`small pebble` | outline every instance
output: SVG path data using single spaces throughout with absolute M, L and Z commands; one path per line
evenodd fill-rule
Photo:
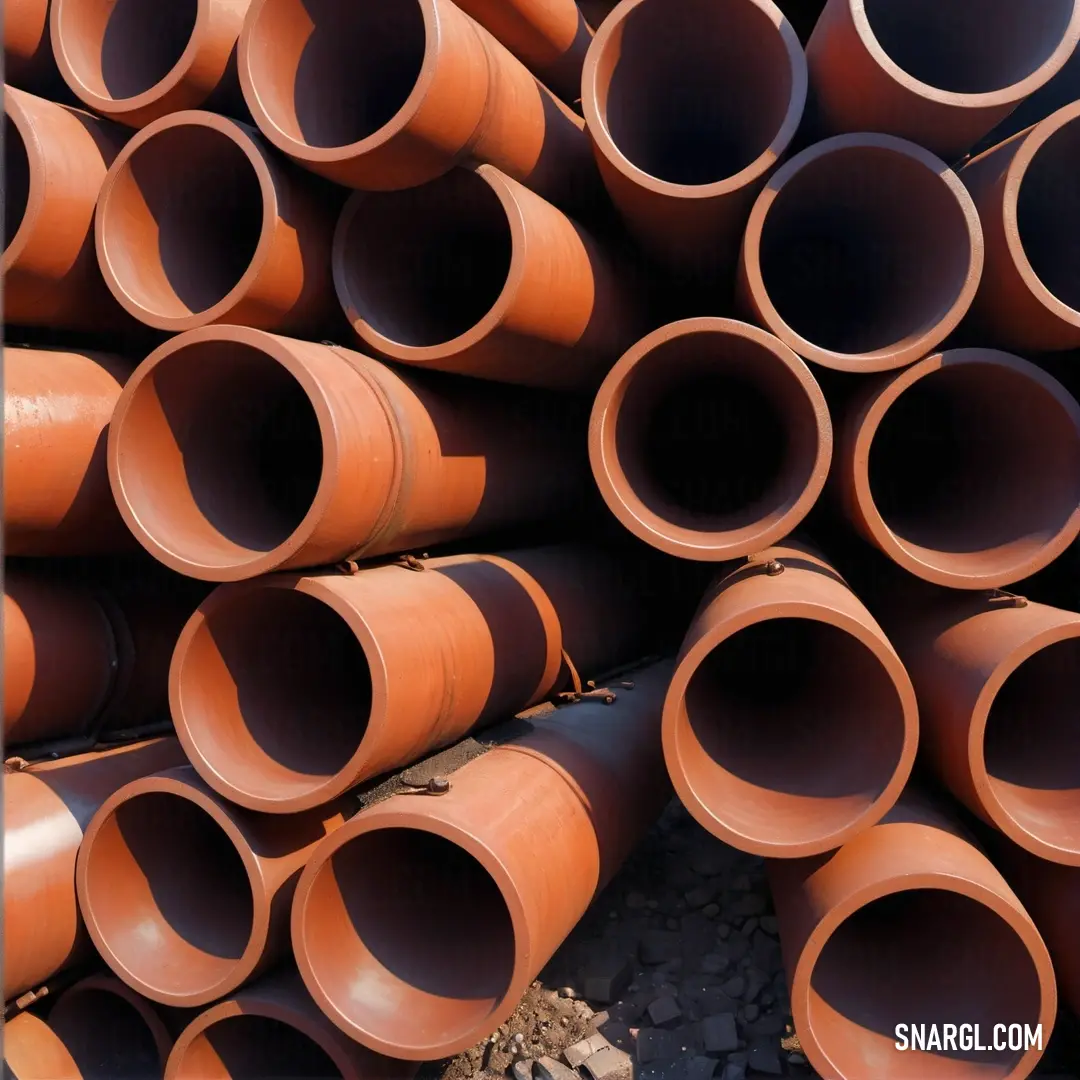
M 758 1005 L 752 1003 L 745 1006 L 744 1011 L 744 1017 L 748 1022 L 752 1022 L 757 1019 L 760 1013 L 760 1009 Z
M 512 1069 L 512 1074 L 516 1080 L 533 1080 L 533 1068 L 534 1062 L 531 1058 L 515 1062 Z
M 576 997 L 576 991 L 571 987 L 565 986 L 558 989 L 558 997 L 566 999 L 572 999 Z
M 801 1053 L 796 1052 L 789 1054 L 788 1059 L 789 1064 L 796 1066 L 806 1066 L 808 1062 L 807 1058 Z
M 666 922 L 667 929 L 671 931 L 676 931 L 680 929 L 680 924 L 678 920 L 674 918 L 668 918 Z
M 702 910 L 703 915 L 708 918 L 714 918 L 719 914 L 721 909 L 717 903 L 709 903 Z
M 759 923 L 762 929 L 771 935 L 776 936 L 778 932 L 778 921 L 776 916 L 765 915 L 760 918 Z
M 525 1042 L 525 1038 L 524 1034 L 519 1032 L 515 1034 L 512 1038 L 512 1042 L 519 1045 Z
M 717 926 L 717 931 L 721 939 L 726 939 L 731 932 L 731 927 L 727 922 L 722 922 Z
M 740 874 L 735 879 L 733 883 L 733 887 L 735 890 L 745 892 L 751 890 L 751 884 L 749 876 L 746 874 Z
M 758 918 L 751 917 L 746 920 L 741 928 L 743 933 L 748 937 L 752 937 L 753 931 L 757 929 L 759 922 Z
M 654 899 L 649 899 L 646 904 L 646 907 L 650 910 L 656 910 L 659 906 L 659 902 Z

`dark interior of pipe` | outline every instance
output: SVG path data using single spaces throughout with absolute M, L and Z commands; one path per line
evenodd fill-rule
M 304 1033 L 290 1025 L 268 1017 L 247 1014 L 227 1017 L 207 1027 L 190 1045 L 178 1064 L 174 1080 L 328 1080 L 340 1080 L 341 1072 L 326 1052 Z
M 1042 648 L 1010 675 L 996 695 L 989 714 L 984 737 L 984 760 L 995 797 L 1023 829 L 1043 842 L 1067 852 L 1080 853 L 1080 727 L 1077 723 L 1077 690 L 1080 685 L 1080 638 L 1073 638 Z
M 209 309 L 228 295 L 249 268 L 262 234 L 265 208 L 258 172 L 239 145 L 223 133 L 201 125 L 185 125 L 162 130 L 137 149 L 120 172 L 107 204 L 109 265 L 124 290 L 149 310 L 164 317 L 178 318 Z
M 356 752 L 365 733 L 372 701 L 371 676 L 365 655 L 353 632 L 334 610 L 310 595 L 281 588 L 249 591 L 212 610 L 191 645 L 178 674 L 185 719 L 193 740 L 218 774 L 248 794 L 269 799 L 308 794 L 342 770 Z
M 123 967 L 148 984 L 174 993 L 185 987 L 200 991 L 229 975 L 246 949 L 253 929 L 253 896 L 242 858 L 222 828 L 204 809 L 184 797 L 166 792 L 150 792 L 136 796 L 121 804 L 99 829 L 87 859 L 86 878 L 90 907 L 102 935 Z
M 759 158 L 775 140 L 789 110 L 793 79 L 792 61 L 776 26 L 766 11 L 747 0 L 648 0 L 627 17 L 620 33 L 611 38 L 607 64 L 610 80 L 602 110 L 611 139 L 636 167 L 660 180 L 683 185 L 706 185 L 734 176 Z
M 348 298 L 350 318 L 361 318 L 385 338 L 412 347 L 434 346 L 453 340 L 470 329 L 492 309 L 504 288 L 510 270 L 513 240 L 507 215 L 496 193 L 480 176 L 466 169 L 456 169 L 445 176 L 418 188 L 398 192 L 367 194 L 359 204 L 343 238 L 339 239 L 338 276 Z
M 686 716 L 693 739 L 680 739 L 680 759 L 691 787 L 723 822 L 757 843 L 816 843 L 855 822 L 891 782 L 902 752 L 905 731 L 903 708 L 892 678 L 866 646 L 838 627 L 808 619 L 778 618 L 749 625 L 717 645 L 693 674 L 685 695 Z
M 474 1033 L 487 1034 L 486 1021 L 506 994 L 515 968 L 515 937 L 510 915 L 498 886 L 480 863 L 451 841 L 414 829 L 395 828 L 369 832 L 347 842 L 320 871 L 310 893 L 304 930 L 308 959 L 319 983 L 347 1018 L 385 1041 L 417 1046 Z M 379 987 L 378 993 L 356 994 L 355 986 Z
M 869 459 L 869 484 L 878 512 L 899 541 L 937 569 L 990 573 L 1009 567 L 1036 551 L 1063 528 L 1080 504 L 1080 441 L 1072 418 L 1046 388 L 1021 372 L 988 363 L 964 363 L 936 370 L 909 387 L 886 412 L 872 443 Z
M 1018 195 L 1017 211 L 1019 234 L 1025 252 L 1037 276 L 1053 295 L 1074 310 L 1080 310 L 1080 245 L 1075 243 L 1075 237 L 1080 234 L 1080 143 L 1080 121 L 1074 120 L 1054 133 L 1037 151 L 1024 176 Z
M 49 1025 L 63 1043 L 78 1067 L 81 1080 L 145 1080 L 162 1074 L 164 1064 L 153 1034 L 145 1019 L 133 1005 L 121 996 L 105 989 L 89 988 L 76 989 L 62 997 L 47 1018 Z
M 815 158 L 789 179 L 778 192 L 765 221 L 760 244 L 760 265 L 764 286 L 780 316 L 792 330 L 815 346 L 844 354 L 863 354 L 885 349 L 929 331 L 943 319 L 960 297 L 971 262 L 971 240 L 961 204 L 940 176 L 916 160 L 890 150 L 850 146 Z
M 1008 1076 L 1023 1053 L 1011 1050 L 950 1050 L 898 1053 L 893 1048 L 896 1024 L 937 1026 L 940 1034 L 943 1023 L 979 1025 L 983 1044 L 993 1042 L 995 1023 L 1036 1025 L 1042 996 L 1036 969 L 1025 944 L 1005 921 L 978 901 L 942 889 L 914 889 L 885 896 L 857 910 L 832 933 L 815 964 L 810 985 L 809 1018 L 817 1040 L 840 1076 L 877 1076 L 881 1055 L 888 1053 L 893 1080 L 949 1080 L 959 1075 L 998 1078 Z
M 9 247 L 23 221 L 29 199 L 30 177 L 30 167 L 25 145 L 18 129 L 9 117 L 5 115 L 4 124 L 4 172 L 3 179 L 4 245 L 5 250 Z
M 280 0 L 262 7 L 250 32 L 248 68 L 262 105 L 276 126 L 290 137 L 314 147 L 346 146 L 363 140 L 385 126 L 405 104 L 420 75 L 427 46 L 427 36 L 421 5 L 415 0 Z
M 1004 89 L 1028 77 L 1049 59 L 1060 44 L 1073 12 L 1073 0 L 1041 0 L 1037 3 L 1018 3 L 1014 0 L 905 0 L 900 5 L 893 0 L 865 0 L 865 10 L 873 33 L 888 56 L 909 75 L 927 85 L 948 92 L 978 94 Z
M 275 549 L 298 528 L 310 508 L 320 484 L 323 466 L 321 433 L 315 410 L 303 388 L 285 368 L 256 348 L 224 342 L 206 342 L 178 350 L 159 364 L 133 399 L 123 432 L 133 449 L 121 455 L 125 495 L 152 533 L 176 537 L 181 549 L 215 566 Z M 169 447 L 169 452 L 146 453 L 146 447 Z

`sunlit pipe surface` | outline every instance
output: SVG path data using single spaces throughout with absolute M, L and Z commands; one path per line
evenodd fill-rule
M 9 85 L 40 94 L 49 95 L 62 85 L 53 54 L 49 33 L 49 0 L 6 0 L 3 11 L 4 55 L 4 80 Z
M 634 689 L 618 689 L 615 703 L 586 702 L 530 723 L 531 731 L 488 751 L 452 774 L 450 792 L 437 798 L 397 795 L 357 815 L 318 849 L 301 877 L 294 902 L 292 936 L 300 971 L 317 1003 L 346 1034 L 374 1050 L 410 1060 L 434 1059 L 457 1053 L 485 1037 L 511 1015 L 519 999 L 662 808 L 670 792 L 662 766 L 659 717 L 670 663 L 633 674 Z

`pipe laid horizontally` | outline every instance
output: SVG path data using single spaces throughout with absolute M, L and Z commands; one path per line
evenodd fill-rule
M 766 177 L 789 146 L 802 117 L 807 91 L 806 61 L 795 32 L 772 0 L 623 0 L 599 28 L 585 63 L 582 103 L 604 183 L 631 230 L 658 258 L 683 270 L 730 270 L 735 264 L 740 238 L 752 203 Z
M 918 741 L 918 711 L 912 682 L 885 634 L 836 571 L 809 549 L 791 542 L 770 549 L 720 579 L 708 592 L 686 636 L 664 708 L 664 748 L 667 767 L 682 802 L 704 828 L 740 850 L 781 858 L 815 855 L 836 848 L 879 821 L 898 798 L 910 774 Z
M 770 333 L 729 319 L 701 318 L 670 324 L 644 338 L 615 365 L 596 396 L 590 428 L 590 454 L 594 478 L 610 510 L 636 536 L 672 556 L 718 562 L 752 554 L 782 539 L 800 524 L 823 491 L 832 456 L 832 425 L 824 395 L 804 362 Z
M 1073 102 L 1033 127 L 993 147 L 966 164 L 958 175 L 972 194 L 981 215 L 986 242 L 986 267 L 968 320 L 972 328 L 983 339 L 1017 351 L 1047 351 L 1080 348 L 1080 257 L 1072 240 L 1080 229 L 1080 197 L 1075 179 L 1080 172 L 1080 102 Z
M 116 158 L 101 189 L 96 218 L 96 244 L 99 266 L 114 296 L 133 317 L 152 327 L 174 333 L 216 323 L 248 324 L 270 330 L 316 334 L 331 324 L 334 308 L 329 258 L 339 199 L 328 187 L 273 153 L 251 127 L 207 111 L 172 112 L 135 134 Z
M 566 654 L 584 679 L 643 655 L 650 643 L 640 609 L 640 582 L 607 552 L 558 546 L 494 555 L 454 556 L 426 561 L 420 574 L 396 565 L 364 569 L 353 575 L 279 575 L 219 588 L 196 612 L 178 641 L 170 679 L 172 712 L 183 746 L 206 782 L 231 801 L 258 811 L 288 813 L 322 804 L 364 780 L 400 766 L 541 701 L 567 684 Z M 315 708 L 320 718 L 315 728 L 305 720 Z
M 983 235 L 975 204 L 955 173 L 923 148 L 888 135 L 860 134 L 833 137 L 807 148 L 783 165 L 770 179 L 751 211 L 741 255 L 739 291 L 742 307 L 803 358 L 836 370 L 865 373 L 902 367 L 925 356 L 955 329 L 972 304 L 984 266 Z
M 170 113 L 199 108 L 235 115 L 242 102 L 235 67 L 236 44 L 250 0 L 170 0 L 166 3 L 147 3 L 142 0 L 51 0 L 51 43 L 61 74 L 72 91 L 94 111 L 138 129 Z
M 52 97 L 63 85 L 53 54 L 49 33 L 49 0 L 7 0 L 3 9 L 4 63 L 4 79 L 8 90 L 13 86 L 33 93 Z
M 211 327 L 175 337 L 150 355 L 128 382 L 110 425 L 108 457 L 111 481 L 121 512 L 137 539 L 159 560 L 180 573 L 209 580 L 238 580 L 278 569 L 320 565 L 414 548 L 555 516 L 574 503 L 587 470 L 573 438 L 574 414 L 563 399 L 496 388 L 443 376 L 399 371 L 353 352 L 239 327 Z
M 410 1060 L 430 1060 L 452 1055 L 486 1037 L 509 1017 L 527 988 L 660 812 L 670 794 L 661 759 L 659 711 L 672 668 L 668 662 L 633 674 L 634 689 L 619 689 L 610 707 L 595 701 L 570 706 L 547 718 L 530 720 L 528 732 L 490 750 L 451 774 L 449 792 L 437 798 L 396 795 L 358 814 L 317 848 L 297 884 L 291 936 L 301 974 L 318 1005 L 345 1034 L 378 1052 Z
M 456 169 L 423 186 L 399 192 L 355 194 L 345 206 L 335 236 L 333 266 L 338 299 L 358 336 L 381 355 L 409 364 L 514 383 L 555 388 L 595 387 L 639 331 L 641 301 L 609 255 L 586 231 L 544 199 L 490 165 Z
M 952 3 L 930 0 L 829 0 L 806 47 L 815 125 L 826 134 L 878 131 L 913 140 L 950 162 L 956 160 L 1028 96 L 1045 84 L 1064 66 L 1080 40 L 1080 4 L 1075 0 L 1047 0 L 1035 5 L 1006 0 Z
M 1022 1080 L 1031 1075 L 1050 1037 L 1057 1013 L 1057 993 L 1050 955 L 1028 913 L 990 861 L 936 808 L 908 793 L 883 821 L 832 854 L 804 860 L 770 860 L 768 870 L 777 912 L 795 1028 L 811 1065 L 823 1076 L 846 1080 L 885 1076 L 893 1080 L 946 1080 L 973 1075 L 992 1080 Z M 976 1050 L 939 1045 L 945 1017 L 955 1024 L 979 1025 L 982 1045 L 993 1044 L 996 1025 L 1042 1026 L 1041 1044 L 1027 1048 Z M 897 1050 L 898 1025 L 937 1027 L 937 1048 Z
M 284 818 L 252 813 L 225 802 L 203 784 L 192 767 L 186 765 L 130 782 L 107 798 L 88 824 L 74 872 L 80 911 L 96 948 L 113 972 L 139 993 L 159 1003 L 177 1007 L 202 1007 L 232 992 L 287 956 L 289 908 L 298 872 L 321 839 L 343 823 L 343 807 L 330 805 L 310 814 Z
M 316 6 L 307 0 L 253 0 L 240 41 L 239 70 L 245 97 L 258 126 L 276 147 L 308 168 L 342 185 L 367 190 L 396 190 L 428 182 L 464 161 L 488 162 L 561 207 L 589 200 L 598 181 L 581 120 L 559 101 L 501 44 L 450 0 L 324 0 Z
M 1080 406 L 1057 380 L 1026 360 L 990 349 L 956 349 L 928 357 L 903 371 L 871 381 L 854 399 L 837 431 L 836 476 L 845 513 L 864 537 L 910 573 L 939 585 L 963 589 L 997 588 L 1020 580 L 1051 564 L 1080 533 Z
M 4 775 L 4 873 L 3 995 L 5 1002 L 28 990 L 39 988 L 51 975 L 93 954 L 79 915 L 75 889 L 76 856 L 85 829 L 97 808 L 116 790 L 133 779 L 182 763 L 185 757 L 176 739 L 162 739 L 95 754 L 88 754 L 39 765 Z

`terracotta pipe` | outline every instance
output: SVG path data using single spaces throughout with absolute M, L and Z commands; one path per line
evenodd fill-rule
M 557 388 L 594 387 L 641 330 L 640 299 L 635 297 L 626 275 L 585 230 L 545 200 L 490 165 L 456 169 L 422 187 L 390 193 L 356 193 L 345 206 L 335 237 L 333 263 L 338 299 L 360 339 L 380 354 L 409 364 L 514 383 Z
M 584 680 L 642 655 L 649 645 L 639 605 L 640 591 L 618 561 L 605 552 L 569 547 L 534 549 L 502 555 L 467 555 L 428 560 L 421 574 L 393 564 L 344 575 L 266 577 L 216 590 L 191 619 L 177 644 L 171 675 L 171 703 L 177 730 L 190 759 L 208 784 L 229 800 L 261 812 L 290 813 L 322 804 L 362 781 L 408 763 L 569 687 L 566 653 Z M 316 730 L 304 721 L 315 701 L 322 719 Z
M 574 0 L 458 0 L 458 6 L 511 51 L 542 82 L 570 106 L 581 99 L 582 68 L 592 35 L 584 16 Z
M 8 323 L 89 331 L 116 329 L 126 321 L 104 284 L 95 256 L 92 231 L 95 205 L 106 174 L 125 141 L 122 129 L 75 109 L 5 86 L 4 191 L 5 238 L 0 266 L 4 280 L 4 317 Z
M 830 138 L 797 154 L 772 176 L 752 209 L 743 244 L 739 285 L 741 307 L 803 358 L 836 370 L 864 373 L 903 367 L 925 356 L 957 327 L 973 301 L 982 272 L 984 256 L 982 231 L 976 206 L 955 173 L 923 148 L 887 135 L 861 134 Z
M 960 589 L 996 588 L 1022 579 L 1053 562 L 1080 533 L 1080 406 L 1057 380 L 1025 360 L 989 349 L 956 349 L 930 356 L 904 371 L 874 380 L 852 401 L 839 428 L 835 474 L 845 513 L 863 536 L 910 573 L 937 584 Z
M 213 327 L 175 337 L 153 352 L 130 379 L 110 425 L 109 469 L 121 513 L 139 541 L 160 561 L 183 574 L 218 581 L 250 578 L 271 570 L 318 565 L 414 548 L 555 516 L 574 500 L 584 471 L 574 439 L 564 434 L 573 424 L 573 411 L 560 399 L 521 395 L 443 377 L 400 372 L 353 352 L 239 327 Z
M 3 350 L 4 408 L 3 510 L 6 554 L 37 556 L 90 554 L 131 549 L 132 539 L 118 512 L 109 484 L 105 452 L 106 432 L 118 397 L 135 364 L 104 353 L 7 348 Z
M 796 861 L 770 861 L 768 866 L 790 988 L 794 1023 L 805 1054 L 816 1071 L 835 1080 L 863 1080 L 886 1075 L 892 1080 L 947 1080 L 977 1076 L 992 1080 L 1021 1080 L 1030 1076 L 1049 1039 L 1058 1006 L 1051 957 L 1025 909 L 987 857 L 938 811 L 907 796 L 885 819 L 832 854 Z M 1006 1039 L 1005 1049 L 980 1051 L 967 1047 L 896 1050 L 897 1025 L 937 1025 L 939 1040 L 944 1024 L 979 1026 L 979 1044 L 993 1047 L 996 1036 Z M 995 1025 L 1042 1025 L 1042 1046 L 1018 1051 L 1008 1049 L 1008 1030 L 995 1032 Z M 975 1035 L 955 1030 L 954 1039 Z
M 589 701 L 531 723 L 531 731 L 480 756 L 452 774 L 449 793 L 437 798 L 397 795 L 360 813 L 316 850 L 297 887 L 292 919 L 293 946 L 301 973 L 318 1006 L 350 1037 L 376 1051 L 412 1061 L 452 1056 L 487 1036 L 512 1014 L 524 992 L 661 810 L 670 792 L 660 764 L 659 715 L 671 664 L 661 664 L 633 675 L 634 690 L 620 690 L 613 706 Z
M 275 973 L 201 1012 L 178 1037 L 165 1072 L 165 1080 L 239 1080 L 275 1076 L 333 1078 L 337 1080 L 409 1080 L 416 1072 L 416 1065 L 376 1055 L 346 1037 L 317 1008 L 294 970 Z
M 51 1029 L 45 1021 L 33 1013 L 23 1012 L 4 1023 L 3 1056 L 5 1077 L 10 1076 L 17 1080 L 84 1080 L 82 1071 L 62 1041 Z
M 884 0 L 829 0 L 806 47 L 816 125 L 826 134 L 876 130 L 909 139 L 953 162 L 1062 68 L 1080 39 L 1080 4 L 1075 0 L 1049 0 L 1034 7 L 1001 0 L 978 4 L 948 5 L 936 0 L 910 0 L 899 7 Z
M 1080 167 L 1080 102 L 1073 102 L 1033 127 L 1001 143 L 969 162 L 959 175 L 972 194 L 981 215 L 987 246 L 985 272 L 968 321 L 981 339 L 1021 351 L 1063 350 L 1080 347 L 1080 262 L 1068 240 L 1080 226 L 1080 203 L 1074 181 Z
M 772 0 L 623 0 L 599 28 L 585 63 L 582 103 L 601 174 L 611 196 L 633 233 L 655 256 L 681 270 L 732 270 L 749 210 L 765 178 L 786 151 L 801 121 L 807 90 L 806 62 L 795 32 Z
M 96 226 L 97 257 L 107 284 L 127 312 L 148 326 L 175 333 L 215 323 L 245 324 L 272 330 L 317 332 L 329 325 L 333 304 L 329 261 L 338 199 L 324 186 L 272 153 L 252 127 L 209 112 L 188 111 L 171 114 L 146 126 L 128 142 L 112 166 L 100 193 Z
M 670 324 L 650 334 L 631 349 L 610 371 L 594 403 L 590 431 L 590 454 L 594 477 L 608 506 L 625 527 L 641 539 L 671 555 L 703 561 L 722 561 L 758 552 L 791 532 L 809 512 L 823 489 L 832 456 L 832 425 L 824 395 L 806 365 L 775 337 L 755 327 L 727 319 L 701 318 Z
M 175 739 L 162 739 L 99 753 L 83 755 L 34 766 L 24 771 L 5 772 L 4 781 L 4 952 L 3 973 L 5 1002 L 40 985 L 52 975 L 93 953 L 79 917 L 75 891 L 75 856 L 92 815 L 106 798 L 129 780 L 181 763 L 185 757 Z
M 191 767 L 186 765 L 130 782 L 106 799 L 87 827 L 75 871 L 80 910 L 95 947 L 112 970 L 132 988 L 153 1001 L 177 1007 L 198 1007 L 222 998 L 272 966 L 288 952 L 288 913 L 298 872 L 321 839 L 343 822 L 342 807 L 327 806 L 311 814 L 283 818 L 251 813 L 227 803 L 204 785 Z
M 918 740 L 918 713 L 914 690 L 899 657 L 878 624 L 833 568 L 809 549 L 793 542 L 769 549 L 718 580 L 706 595 L 685 638 L 664 708 L 664 747 L 667 766 L 680 799 L 704 828 L 740 850 L 782 858 L 812 855 L 836 848 L 879 821 L 898 798 L 910 774 Z
M 517 58 L 450 0 L 330 0 L 315 6 L 303 0 L 253 0 L 240 41 L 239 70 L 246 101 L 257 124 L 274 145 L 308 168 L 344 186 L 368 190 L 396 190 L 426 183 L 462 162 L 490 163 L 559 206 L 590 197 L 597 178 L 580 119 L 543 87 Z
M 49 0 L 6 0 L 3 13 L 4 51 L 4 78 L 6 84 L 41 94 L 53 93 L 62 84 L 53 55 L 49 34 Z

